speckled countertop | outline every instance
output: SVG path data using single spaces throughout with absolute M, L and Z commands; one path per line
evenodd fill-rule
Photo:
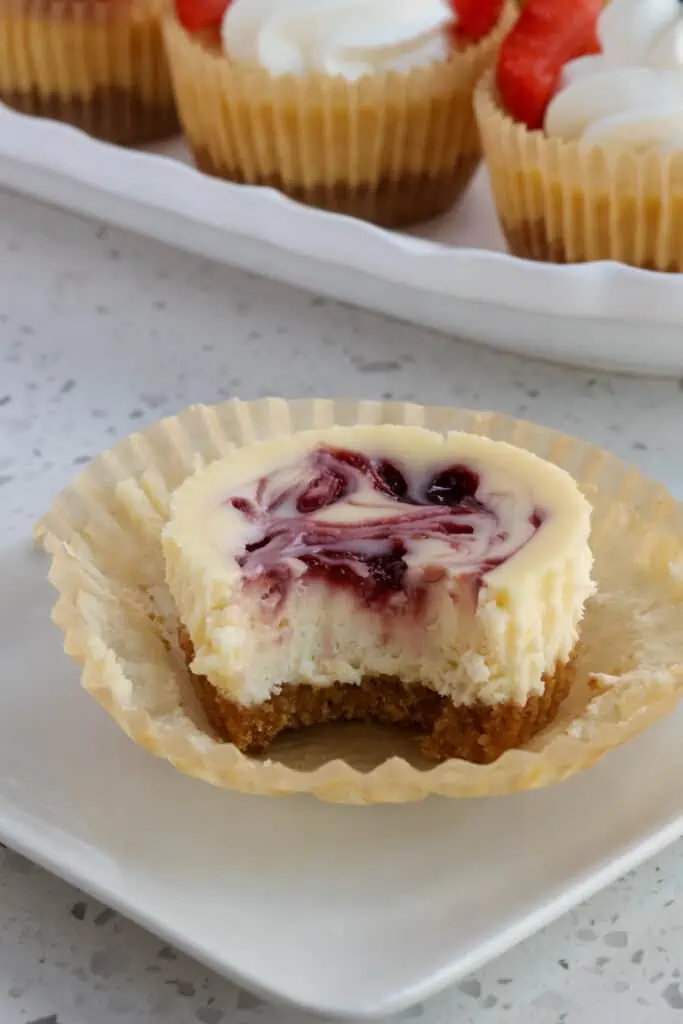
M 16 197 L 0 194 L 0 518 L 5 543 L 24 536 L 52 496 L 90 456 L 131 430 L 195 401 L 211 402 L 226 397 L 341 395 L 400 399 L 498 409 L 572 432 L 608 447 L 664 481 L 683 498 L 680 439 L 683 426 L 683 381 L 639 381 L 563 369 L 505 357 L 301 294 Z M 0 850 L 0 1021 L 5 1024 L 133 1024 L 163 1020 L 167 1024 L 299 1024 L 302 1014 L 267 1006 L 9 850 Z M 446 994 L 395 1018 L 434 1024 L 618 1024 L 683 1021 L 683 901 L 683 844 L 679 844 Z

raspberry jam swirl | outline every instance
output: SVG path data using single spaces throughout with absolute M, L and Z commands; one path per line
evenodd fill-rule
M 355 589 L 368 604 L 400 594 L 410 595 L 450 574 L 470 580 L 477 590 L 483 577 L 524 547 L 543 524 L 543 515 L 528 497 L 516 493 L 487 490 L 484 474 L 462 463 L 409 472 L 394 460 L 375 458 L 352 450 L 321 447 L 308 454 L 304 460 L 277 470 L 257 481 L 250 496 L 233 496 L 228 501 L 250 524 L 248 543 L 236 556 L 246 582 L 261 583 L 265 596 L 281 603 L 295 579 L 314 578 Z

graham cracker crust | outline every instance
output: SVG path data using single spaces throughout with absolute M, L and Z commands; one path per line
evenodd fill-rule
M 561 264 L 579 263 L 598 260 L 616 260 L 642 269 L 670 273 L 679 273 L 683 271 L 683 251 L 679 259 L 670 259 L 662 266 L 655 261 L 629 257 L 628 253 L 616 251 L 608 236 L 601 240 L 598 249 L 589 255 L 579 246 L 572 254 L 563 239 L 550 237 L 547 224 L 541 219 L 517 223 L 513 226 L 501 221 L 501 226 L 510 252 L 517 256 L 531 260 Z
M 491 763 L 511 748 L 522 746 L 552 721 L 571 687 L 571 662 L 558 668 L 554 675 L 544 677 L 545 687 L 542 695 L 530 697 L 524 706 L 512 703 L 493 706 L 479 702 L 466 706 L 455 706 L 446 698 L 420 684 L 407 685 L 392 677 L 367 677 L 360 685 L 336 683 L 327 687 L 285 684 L 278 693 L 259 705 L 249 706 L 240 705 L 221 694 L 205 677 L 189 673 L 192 688 L 218 738 L 232 743 L 245 753 L 264 753 L 280 732 L 286 730 L 340 721 L 373 721 L 413 728 L 417 732 L 422 753 L 436 762 L 457 758 L 480 764 Z M 182 626 L 178 633 L 179 642 L 189 664 L 194 654 L 191 640 Z
M 306 205 L 362 219 L 384 227 L 398 228 L 434 218 L 444 213 L 453 206 L 468 186 L 480 162 L 480 153 L 460 154 L 456 165 L 446 174 L 435 177 L 423 175 L 405 175 L 395 180 L 386 179 L 375 185 L 352 185 L 341 181 L 329 185 L 301 186 L 285 182 L 279 175 L 245 177 L 239 170 L 229 168 L 216 162 L 207 147 L 191 147 L 197 168 L 207 174 L 237 183 L 271 187 Z
M 44 94 L 35 89 L 29 92 L 0 92 L 0 101 L 21 113 L 61 121 L 72 125 L 99 139 L 121 145 L 136 145 L 166 138 L 178 133 L 179 128 L 175 107 L 171 104 L 156 104 L 145 101 L 135 91 L 113 87 L 100 87 L 87 96 L 73 95 L 67 98 L 56 93 Z

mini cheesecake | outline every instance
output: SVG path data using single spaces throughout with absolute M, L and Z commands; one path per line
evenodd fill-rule
M 22 113 L 61 121 L 75 126 L 100 139 L 122 145 L 137 145 L 174 135 L 178 129 L 172 85 L 163 45 L 161 19 L 171 0 L 0 0 L 0 102 Z
M 511 8 L 501 0 L 402 0 L 397 7 L 385 0 L 306 0 L 175 0 L 175 13 L 164 19 L 165 40 L 179 116 L 188 146 L 200 171 L 240 184 L 273 187 L 299 202 L 332 212 L 357 217 L 385 227 L 402 227 L 443 214 L 462 196 L 481 160 L 481 147 L 473 110 L 473 93 L 478 78 L 492 64 L 506 26 L 512 22 Z
M 569 474 L 523 450 L 469 434 L 442 435 L 419 428 L 394 426 L 358 427 L 309 432 L 243 447 L 188 478 L 175 494 L 163 541 L 168 583 L 179 614 L 181 646 L 187 655 L 193 687 L 216 733 L 246 752 L 263 752 L 282 730 L 334 720 L 374 720 L 412 726 L 420 732 L 424 752 L 438 761 L 454 756 L 485 763 L 526 742 L 552 719 L 570 686 L 570 667 L 585 603 L 591 592 L 590 507 Z

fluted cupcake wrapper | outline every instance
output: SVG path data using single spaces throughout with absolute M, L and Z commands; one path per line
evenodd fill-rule
M 0 0 L 0 101 L 22 112 L 62 120 L 108 141 L 124 144 L 142 143 L 174 134 L 178 129 L 172 87 L 163 44 L 161 20 L 166 0 Z
M 195 407 L 130 437 L 93 461 L 60 496 L 39 526 L 39 537 L 52 557 L 50 578 L 60 595 L 52 616 L 65 633 L 65 650 L 83 667 L 82 683 L 136 742 L 186 773 L 220 786 L 258 794 L 310 793 L 325 800 L 361 804 L 418 800 L 433 793 L 456 798 L 500 794 L 549 785 L 587 767 L 673 709 L 683 690 L 683 509 L 661 488 L 609 454 L 570 437 L 501 415 L 396 403 L 266 399 L 255 403 L 228 402 L 215 407 Z M 441 431 L 466 430 L 524 447 L 570 471 L 594 506 L 592 545 L 599 593 L 588 604 L 577 649 L 571 691 L 553 723 L 523 749 L 509 751 L 493 764 L 477 765 L 455 759 L 433 767 L 421 759 L 411 739 L 398 730 L 364 726 L 295 731 L 276 742 L 266 760 L 246 756 L 232 745 L 216 741 L 191 693 L 184 658 L 175 645 L 177 623 L 166 583 L 159 535 L 167 517 L 171 493 L 199 463 L 211 462 L 235 446 L 304 429 L 356 423 L 406 423 Z
M 559 263 L 615 260 L 641 268 L 665 271 L 683 271 L 683 154 L 631 148 L 610 149 L 546 136 L 543 131 L 531 131 L 508 116 L 497 101 L 493 73 L 486 73 L 475 91 L 475 109 L 500 222 L 511 252 L 522 257 Z
M 445 61 L 406 74 L 390 73 L 365 77 L 355 83 L 318 73 L 274 77 L 260 68 L 245 67 L 229 61 L 217 48 L 186 32 L 172 15 L 165 20 L 165 37 L 181 124 L 198 166 L 207 172 L 236 182 L 272 186 L 305 203 L 356 216 L 388 226 L 407 224 L 437 215 L 453 204 L 470 180 L 482 157 L 471 96 L 477 79 L 493 59 L 504 30 L 513 16 L 508 12 L 490 37 Z

